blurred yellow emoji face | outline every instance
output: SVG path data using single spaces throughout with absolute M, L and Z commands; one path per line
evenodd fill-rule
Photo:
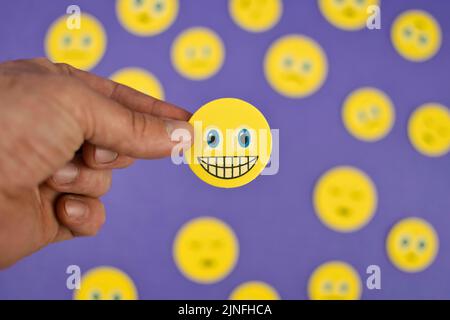
M 69 29 L 67 25 L 67 16 L 63 16 L 51 25 L 47 33 L 45 41 L 45 47 L 48 58 L 54 62 L 61 63 L 67 63 L 79 69 L 88 70 L 92 69 L 102 58 L 106 48 L 106 35 L 102 25 L 96 18 L 83 12 L 80 17 L 80 28 Z
M 392 127 L 394 122 L 395 116 L 394 108 L 392 103 L 388 96 L 380 90 L 373 88 L 361 88 L 351 93 L 345 100 L 342 111 L 342 116 L 345 127 L 354 137 L 361 140 L 370 142 L 380 140 L 388 134 Z
M 348 30 L 356 30 L 364 28 L 366 26 L 366 22 L 369 16 L 368 8 L 373 5 L 379 5 L 379 0 L 319 0 L 319 7 L 324 17 L 333 25 L 341 29 Z
M 375 213 L 377 202 L 377 194 L 375 186 L 369 177 L 361 171 L 352 167 L 336 167 L 327 172 L 320 178 L 315 187 L 313 198 L 315 210 L 317 215 L 324 224 L 335 231 L 346 232 L 350 232 L 358 230 L 367 224 Z
M 257 281 L 249 281 L 251 282 L 246 282 L 238 286 L 232 293 L 229 300 L 279 300 L 280 298 L 277 292 L 274 288 L 267 284 L 263 282 Z
M 225 58 L 225 49 L 221 40 L 215 32 L 206 28 L 196 27 L 184 31 L 176 38 L 172 46 L 172 50 L 171 54 L 172 62 L 176 70 L 182 75 L 189 79 L 196 80 L 204 80 L 214 75 L 220 70 Z
M 264 64 L 266 77 L 270 85 L 279 93 L 285 96 L 293 98 L 301 98 L 312 94 L 320 88 L 325 80 L 327 73 L 328 65 L 326 55 L 320 46 L 314 41 L 307 37 L 299 35 L 288 35 L 277 40 L 269 49 L 266 55 Z
M 80 285 L 81 285 L 80 289 L 76 290 L 74 294 L 74 300 L 136 300 L 138 297 L 136 288 L 132 280 L 123 272 L 115 268 L 109 267 L 99 267 L 89 271 L 82 277 Z
M 351 265 L 340 261 L 330 261 L 332 262 L 325 263 L 320 266 L 314 271 L 309 280 L 308 287 L 309 298 L 312 300 L 356 300 L 360 299 L 362 289 L 360 277 Z
M 220 220 L 209 217 L 204 217 L 193 219 L 182 227 L 176 236 L 173 249 L 174 259 L 181 272 L 188 278 L 193 281 L 206 284 L 218 282 L 227 276 L 233 269 L 237 261 L 239 253 L 239 249 L 238 240 L 229 226 Z
M 391 31 L 391 37 L 394 47 L 400 55 L 409 60 L 419 62 L 427 60 L 433 57 L 438 51 L 441 45 L 441 40 L 442 36 L 440 27 L 437 21 L 427 12 L 419 10 L 409 10 L 398 16 L 393 24 Z
M 194 142 L 190 149 L 186 151 L 185 155 L 191 169 L 199 178 L 207 183 L 217 187 L 228 188 L 238 187 L 247 184 L 257 177 L 266 166 L 270 158 L 272 147 L 272 139 L 269 125 L 260 111 L 250 104 L 242 100 L 231 98 L 225 98 L 212 101 L 203 106 L 191 117 L 190 122 L 194 128 Z
M 435 103 L 430 103 L 421 106 L 415 110 L 410 118 L 408 128 L 408 132 L 410 140 L 415 149 L 426 156 L 435 157 L 446 155 L 450 149 L 450 113 L 448 107 Z
M 434 229 L 429 223 L 422 219 L 416 218 L 408 218 L 400 221 L 390 230 L 386 243 L 386 247 L 389 258 L 394 265 L 401 270 L 407 272 L 418 272 L 427 268 L 434 260 L 438 251 L 439 242 L 438 237 Z
M 153 36 L 161 33 L 170 27 L 176 18 L 178 13 L 178 0 L 117 0 L 116 6 L 116 10 L 119 20 L 125 29 L 134 34 L 140 36 Z
M 114 81 L 130 87 L 136 90 L 153 97 L 162 100 L 164 99 L 164 93 L 163 88 L 158 80 L 154 75 L 150 73 L 145 70 L 137 68 L 125 68 L 120 70 L 113 74 L 110 78 Z
M 279 20 L 282 14 L 283 7 L 281 0 L 229 0 L 229 9 L 231 16 L 237 25 L 246 30 L 252 32 L 263 32 L 273 27 Z

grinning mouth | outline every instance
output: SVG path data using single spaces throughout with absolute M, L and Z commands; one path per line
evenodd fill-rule
M 217 178 L 224 179 L 232 179 L 240 177 L 246 174 L 253 168 L 256 163 L 258 156 L 221 156 L 217 157 L 197 157 L 203 169 L 205 169 L 208 173 Z

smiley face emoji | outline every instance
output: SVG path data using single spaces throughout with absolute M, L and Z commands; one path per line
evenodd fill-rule
M 435 103 L 428 103 L 417 108 L 413 113 L 410 118 L 408 126 L 408 133 L 411 143 L 417 151 L 427 156 L 434 157 L 444 156 L 450 151 L 450 113 L 448 107 Z
M 325 80 L 327 73 L 328 65 L 326 56 L 322 48 L 313 40 L 307 37 L 299 35 L 288 35 L 279 39 L 272 44 L 266 55 L 264 63 L 265 74 L 268 81 L 274 90 L 283 95 L 292 98 L 301 98 L 312 94 L 320 88 Z
M 429 223 L 422 219 L 418 218 L 406 218 L 397 223 L 391 230 L 387 238 L 386 245 L 387 253 L 392 263 L 401 270 L 407 272 L 418 272 L 424 270 L 433 263 L 438 251 L 439 242 L 437 234 L 433 227 Z
M 313 201 L 316 213 L 320 220 L 327 226 L 335 231 L 346 232 L 356 231 L 366 225 L 374 215 L 377 205 L 377 194 L 375 186 L 369 177 L 364 173 L 358 169 L 351 167 L 337 167 L 330 170 L 323 175 L 316 184 L 313 197 Z
M 357 300 L 361 298 L 362 287 L 360 278 L 358 274 L 352 266 L 342 261 L 331 261 L 321 265 L 314 271 L 309 280 L 308 287 L 308 292 L 310 300 Z
M 343 105 L 342 112 L 342 116 L 343 122 L 348 132 L 358 139 L 369 142 L 378 141 L 387 135 L 390 131 L 394 123 L 395 115 L 393 104 L 387 95 L 381 91 L 375 88 L 371 88 L 367 87 L 356 90 L 347 97 Z
M 102 25 L 96 18 L 83 12 L 80 17 L 80 28 L 74 28 L 70 29 L 67 25 L 67 16 L 63 16 L 57 20 L 50 26 L 45 39 L 45 49 L 48 58 L 54 62 L 59 63 L 67 63 L 77 68 L 85 70 L 90 70 L 100 61 L 104 54 L 106 47 L 106 35 Z
M 194 219 L 187 223 L 181 228 L 176 236 L 173 247 L 174 260 L 180 271 L 189 279 L 195 282 L 206 284 L 216 283 L 226 277 L 233 269 L 238 259 L 239 253 L 239 247 L 237 238 L 231 228 L 226 224 L 220 220 L 210 217 L 203 217 Z
M 116 5 L 116 12 L 119 20 L 125 29 L 134 34 L 140 36 L 153 36 L 161 33 L 170 27 L 177 17 L 179 5 L 178 4 L 178 0 L 117 0 Z
M 279 300 L 280 296 L 274 288 L 266 283 L 259 281 L 250 281 L 242 284 L 235 288 L 230 296 L 230 300 Z
M 233 98 L 224 98 L 210 102 L 203 106 L 191 117 L 190 122 L 194 128 L 194 142 L 190 149 L 186 151 L 185 156 L 192 171 L 202 180 L 216 187 L 229 188 L 239 187 L 250 182 L 260 174 L 269 161 L 272 148 L 272 139 L 269 125 L 259 110 L 245 101 Z
M 281 0 L 229 0 L 229 10 L 231 16 L 237 25 L 246 30 L 252 32 L 261 32 L 266 31 L 273 27 L 279 20 L 282 14 L 283 6 Z
M 319 7 L 324 17 L 333 25 L 338 28 L 346 30 L 357 30 L 362 29 L 366 26 L 366 22 L 369 16 L 368 10 L 370 6 L 374 5 L 379 6 L 379 0 L 318 0 Z
M 74 300 L 137 300 L 138 297 L 136 288 L 132 280 L 125 273 L 118 269 L 111 267 L 98 267 L 87 272 L 81 279 L 80 288 L 75 291 L 74 296 Z
M 225 57 L 225 50 L 222 41 L 218 35 L 210 29 L 200 27 L 196 27 L 185 30 L 175 40 L 172 46 L 171 53 L 172 62 L 176 70 L 182 75 L 191 80 L 204 80 L 216 74 L 222 67 Z
M 110 78 L 114 81 L 132 88 L 143 93 L 151 96 L 160 100 L 164 100 L 164 91 L 162 86 L 159 81 L 154 75 L 147 71 L 139 68 L 125 68 L 120 70 L 113 74 Z
M 394 22 L 391 31 L 391 39 L 394 47 L 401 56 L 408 60 L 416 62 L 426 61 L 434 56 L 440 49 L 442 38 L 441 29 L 437 21 L 427 12 L 420 10 L 409 10 L 398 16 Z

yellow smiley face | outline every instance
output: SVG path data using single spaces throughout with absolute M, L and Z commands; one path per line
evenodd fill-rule
M 138 296 L 136 288 L 132 280 L 123 272 L 118 269 L 111 267 L 97 267 L 99 268 L 92 269 L 82 276 L 80 285 L 80 289 L 75 290 L 74 295 L 74 300 L 137 300 Z
M 230 14 L 235 23 L 245 30 L 252 32 L 261 32 L 266 31 L 273 27 L 279 20 L 282 14 L 283 7 L 281 0 L 229 0 L 229 8 Z
M 239 246 L 237 238 L 230 227 L 220 220 L 210 217 L 203 217 L 194 219 L 187 223 L 181 228 L 176 236 L 173 247 L 174 260 L 180 271 L 189 279 L 195 282 L 206 284 L 216 283 L 226 277 L 233 269 L 238 259 L 239 253 Z
M 230 296 L 230 300 L 279 300 L 280 298 L 276 290 L 272 287 L 266 283 L 259 281 L 250 281 L 242 284 L 235 288 Z
M 424 270 L 433 263 L 438 251 L 439 242 L 437 234 L 433 227 L 429 223 L 422 219 L 418 218 L 408 218 L 400 221 L 391 229 L 387 238 L 386 245 L 387 253 L 392 263 L 401 270 L 407 272 L 418 272 Z
M 395 115 L 393 104 L 387 95 L 383 92 L 375 88 L 366 87 L 353 91 L 346 99 L 343 105 L 342 112 L 342 116 L 343 122 L 348 132 L 358 139 L 369 142 L 378 141 L 387 135 L 390 131 L 394 123 Z
M 437 21 L 427 12 L 419 10 L 410 10 L 399 15 L 394 22 L 391 31 L 391 39 L 394 47 L 401 56 L 410 61 L 419 62 L 427 60 L 433 57 L 440 49 L 442 39 L 441 29 Z
M 374 5 L 379 6 L 379 0 L 318 0 L 319 7 L 324 17 L 333 25 L 338 28 L 346 30 L 357 30 L 362 29 L 366 26 L 366 22 L 369 17 L 368 8 Z
M 269 49 L 266 55 L 264 65 L 266 78 L 273 89 L 282 95 L 293 98 L 301 98 L 312 94 L 318 90 L 322 85 L 326 78 L 328 66 L 326 55 L 321 47 L 313 40 L 307 37 L 299 35 L 288 35 L 277 40 Z
M 120 70 L 113 74 L 110 78 L 114 81 L 132 88 L 145 94 L 151 96 L 160 100 L 164 100 L 164 93 L 163 88 L 158 79 L 154 75 L 150 73 L 145 70 L 137 68 L 125 68 Z
M 216 33 L 206 28 L 197 27 L 184 30 L 175 40 L 172 46 L 171 53 L 172 62 L 176 70 L 182 75 L 191 80 L 204 80 L 216 74 L 222 66 L 225 58 L 225 51 L 223 43 Z
M 417 108 L 413 113 L 410 118 L 408 126 L 408 134 L 411 142 L 417 151 L 427 156 L 434 157 L 444 156 L 450 151 L 450 113 L 448 107 L 435 103 L 428 103 Z
M 360 277 L 354 268 L 349 264 L 339 261 L 331 261 L 321 265 L 314 271 L 309 280 L 308 287 L 308 292 L 310 300 L 357 300 L 361 298 L 362 287 Z
M 336 167 L 327 172 L 320 178 L 315 187 L 313 198 L 314 205 L 316 213 L 320 220 L 327 226 L 335 231 L 344 232 L 353 232 L 365 226 L 371 219 L 376 211 L 377 203 L 377 194 L 375 186 L 369 177 L 361 171 L 352 167 Z
M 140 36 L 153 36 L 161 33 L 170 27 L 177 17 L 178 11 L 178 0 L 117 0 L 116 5 L 116 12 L 119 20 L 123 27 L 131 33 Z
M 83 13 L 80 17 L 80 29 L 75 28 L 71 29 L 67 26 L 67 16 L 63 16 L 57 20 L 50 26 L 45 39 L 45 49 L 48 58 L 54 62 L 59 63 L 67 63 L 77 68 L 85 70 L 90 70 L 100 61 L 104 54 L 106 47 L 106 35 L 102 25 L 98 20 L 89 14 Z
M 242 100 L 231 98 L 225 98 L 212 101 L 203 106 L 191 117 L 190 122 L 194 128 L 194 142 L 190 149 L 186 151 L 185 156 L 192 171 L 203 181 L 216 187 L 231 188 L 242 186 L 254 180 L 265 168 L 270 158 L 272 147 L 272 139 L 269 125 L 260 111 L 250 104 Z

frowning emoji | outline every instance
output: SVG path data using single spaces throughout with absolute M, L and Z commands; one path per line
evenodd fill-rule
M 230 188 L 237 187 L 247 184 L 258 176 L 266 166 L 269 160 L 272 148 L 272 139 L 269 125 L 260 111 L 247 102 L 233 98 L 223 98 L 208 103 L 199 109 L 192 117 L 190 122 L 194 127 L 194 144 L 185 154 L 186 159 L 194 173 L 202 180 L 216 187 Z

